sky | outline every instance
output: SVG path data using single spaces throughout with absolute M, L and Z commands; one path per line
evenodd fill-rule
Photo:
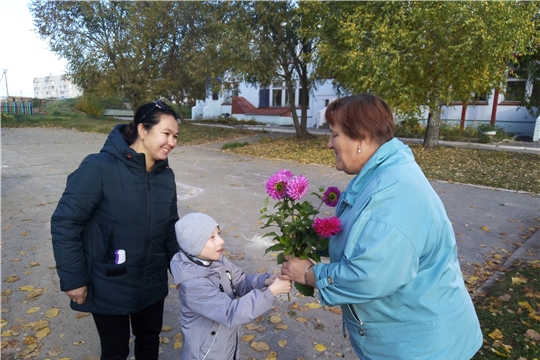
M 29 0 L 0 0 L 0 40 L 1 51 L 0 56 L 0 77 L 7 68 L 7 85 L 10 96 L 34 97 L 33 78 L 51 75 L 60 75 L 65 73 L 66 60 L 61 59 L 54 53 L 49 51 L 47 43 L 39 39 L 39 35 L 35 32 L 31 14 L 28 8 Z M 0 98 L 7 97 L 5 76 L 0 83 Z

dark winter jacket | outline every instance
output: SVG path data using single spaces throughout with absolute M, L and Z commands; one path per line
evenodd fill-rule
M 124 125 L 117 125 L 109 135 L 100 153 L 87 156 L 76 170 L 68 176 L 66 188 L 51 219 L 51 230 L 54 254 L 62 292 L 88 285 L 88 296 L 85 303 L 81 305 L 71 302 L 72 310 L 114 315 L 135 313 L 164 298 L 168 293 L 168 278 L 167 271 L 170 260 L 178 250 L 174 227 L 178 219 L 176 189 L 173 171 L 168 166 L 168 160 L 157 161 L 151 171 L 146 171 L 145 155 L 137 153 L 127 145 L 121 132 Z M 121 264 L 115 264 L 115 250 L 125 250 L 126 260 Z
M 208 267 L 197 265 L 188 259 L 185 254 L 178 252 L 171 262 L 171 271 L 174 277 L 174 283 L 179 284 L 180 318 L 183 337 L 182 360 L 240 360 L 238 348 L 240 328 L 242 324 L 246 324 L 270 310 L 275 297 L 269 289 L 263 284 L 270 274 L 246 274 L 223 256 Z

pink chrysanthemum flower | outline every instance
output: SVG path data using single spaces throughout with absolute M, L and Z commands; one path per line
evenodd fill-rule
M 276 174 L 282 175 L 286 177 L 288 179 L 292 178 L 294 176 L 293 173 L 286 169 L 281 169 L 276 172 Z
M 274 199 L 279 200 L 285 198 L 287 193 L 287 187 L 288 181 L 290 177 L 285 171 L 281 170 L 274 174 L 267 180 L 266 185 L 267 194 Z
M 329 187 L 323 194 L 322 201 L 328 206 L 333 207 L 337 206 L 338 201 L 341 193 L 339 189 L 336 187 Z
M 302 198 L 307 192 L 309 188 L 309 182 L 304 176 L 300 175 L 299 176 L 295 176 L 291 178 L 288 182 L 286 191 L 289 197 L 294 200 L 298 200 Z
M 313 223 L 313 228 L 317 234 L 323 237 L 329 237 L 334 235 L 338 233 L 341 229 L 341 220 L 337 217 L 332 217 L 328 218 L 316 218 Z

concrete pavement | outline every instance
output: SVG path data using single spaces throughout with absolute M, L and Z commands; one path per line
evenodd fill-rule
M 1 330 L 13 329 L 13 335 L 1 338 L 12 343 L 2 349 L 2 357 L 25 352 L 37 359 L 54 359 L 63 358 L 95 360 L 99 355 L 99 342 L 91 316 L 70 310 L 67 296 L 60 292 L 50 241 L 49 220 L 64 189 L 67 175 L 75 169 L 86 155 L 100 150 L 107 135 L 56 129 L 2 129 L 2 319 L 8 323 Z M 278 271 L 274 257 L 263 254 L 270 243 L 261 237 L 266 232 L 260 229 L 259 212 L 266 196 L 264 184 L 267 178 L 278 169 L 287 168 L 295 174 L 305 174 L 313 188 L 333 185 L 343 189 L 352 178 L 327 166 L 298 164 L 288 161 L 262 159 L 220 152 L 221 143 L 189 147 L 180 146 L 170 154 L 170 164 L 176 175 L 179 214 L 201 210 L 211 215 L 220 223 L 229 258 L 247 272 Z M 431 183 L 442 198 L 455 229 L 461 263 L 466 279 L 471 277 L 487 262 L 499 261 L 500 267 L 512 261 L 528 261 L 539 258 L 540 231 L 525 240 L 540 221 L 540 195 L 441 182 Z M 293 290 L 290 303 L 283 296 L 275 304 L 275 309 L 253 323 L 251 328 L 243 328 L 243 335 L 254 335 L 252 340 L 241 343 L 242 359 L 266 359 L 273 350 L 279 359 L 314 358 L 329 359 L 342 349 L 340 316 L 337 309 L 316 308 L 316 299 L 299 297 Z M 179 331 L 177 291 L 172 286 L 166 304 L 161 360 L 180 359 L 180 350 L 174 348 L 174 337 Z M 48 320 L 49 333 L 37 340 L 35 348 L 22 342 L 28 336 L 41 336 L 38 320 Z M 253 341 L 266 343 L 270 349 L 259 352 L 251 347 Z M 278 315 L 282 321 L 275 324 L 270 321 L 270 315 Z M 326 351 L 315 350 L 317 344 L 325 345 Z M 58 316 L 47 310 L 59 309 Z M 286 331 L 277 325 L 287 325 Z M 346 344 L 346 353 L 351 348 Z

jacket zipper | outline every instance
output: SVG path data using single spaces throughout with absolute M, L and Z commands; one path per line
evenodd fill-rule
M 152 198 L 150 182 L 150 172 L 146 172 L 147 199 L 148 203 L 147 207 L 148 223 L 148 230 L 147 237 L 145 243 L 145 254 L 143 266 L 143 270 L 141 276 L 141 287 L 142 289 L 141 294 L 142 294 L 140 302 L 139 309 L 143 310 L 142 309 L 144 298 L 145 293 L 144 280 L 148 257 L 148 253 L 150 245 L 151 239 L 151 220 L 152 216 L 151 212 Z
M 352 305 L 351 304 L 347 304 L 348 307 L 352 314 L 354 319 L 359 323 L 360 327 L 360 328 L 358 331 L 358 332 L 360 336 L 364 336 L 365 334 L 364 325 L 365 325 L 356 312 L 356 311 Z

